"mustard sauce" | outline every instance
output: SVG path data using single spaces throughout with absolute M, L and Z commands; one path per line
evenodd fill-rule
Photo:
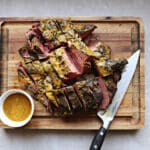
M 25 120 L 30 114 L 31 112 L 31 104 L 28 98 L 22 94 L 13 94 L 9 96 L 8 96 L 4 102 L 3 107 L 4 112 L 5 114 L 10 120 L 17 121 L 17 122 Z

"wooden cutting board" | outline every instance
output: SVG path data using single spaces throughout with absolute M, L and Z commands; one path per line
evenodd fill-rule
M 131 129 L 138 129 L 144 126 L 145 101 L 145 97 L 144 68 L 144 26 L 142 21 L 140 18 L 132 17 L 72 17 L 71 20 L 77 23 L 95 24 L 98 28 L 94 32 L 93 38 L 95 38 L 108 44 L 112 49 L 112 58 L 127 58 L 136 50 L 140 48 L 141 50 L 141 54 L 139 62 L 135 74 L 126 94 L 122 103 L 115 118 L 110 127 L 110 129 L 120 130 Z M 0 82 L 0 91 L 1 93 L 7 90 L 7 89 L 18 88 L 19 83 L 17 78 L 16 65 L 21 59 L 18 54 L 18 49 L 24 45 L 25 41 L 25 32 L 30 28 L 33 23 L 46 18 L 0 18 Z M 59 129 L 72 130 L 76 129 L 81 130 L 94 130 L 100 128 L 101 122 L 96 116 L 96 114 L 92 115 L 81 116 L 77 116 L 70 119 L 63 119 L 58 117 L 54 117 L 49 114 L 46 110 L 39 102 L 35 101 L 35 111 L 32 120 L 23 128 L 34 129 Z M 9 128 L 1 122 L 0 123 L 0 128 Z

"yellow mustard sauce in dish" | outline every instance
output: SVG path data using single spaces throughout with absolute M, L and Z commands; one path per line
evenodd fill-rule
M 7 97 L 3 104 L 3 109 L 5 114 L 10 120 L 18 122 L 20 121 L 24 121 L 29 116 L 31 112 L 31 103 L 28 98 L 25 95 L 21 94 L 16 93 L 18 94 L 13 94 Z

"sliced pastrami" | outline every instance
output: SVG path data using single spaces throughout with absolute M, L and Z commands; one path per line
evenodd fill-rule
M 66 78 L 65 79 L 67 78 L 64 76 L 64 73 L 61 67 L 62 67 L 61 64 L 60 59 L 59 62 L 57 57 L 56 59 L 56 55 L 55 51 L 54 51 L 50 53 L 49 59 L 52 66 L 60 78 L 62 79 Z M 62 55 L 60 58 L 62 59 Z
M 100 106 L 100 109 L 106 109 L 110 103 L 110 99 L 108 90 L 104 81 L 101 77 L 97 77 L 98 82 L 103 94 L 103 99 Z
M 71 86 L 67 86 L 69 87 L 65 87 L 64 90 L 66 97 L 67 97 L 73 111 L 73 112 L 77 112 L 80 111 L 81 112 L 83 107 L 82 104 L 79 99 L 73 87 Z
M 111 67 L 108 63 L 111 56 L 111 50 L 109 46 L 108 46 L 104 43 L 97 41 L 89 41 L 89 43 L 87 45 L 95 54 L 96 55 L 98 56 L 99 54 L 99 58 L 98 59 L 94 59 L 93 62 L 94 62 L 94 66 L 96 69 L 99 75 L 101 75 L 103 77 L 109 76 L 109 75 L 113 74 L 112 68 Z
M 25 67 L 24 67 L 22 62 L 19 62 L 18 67 L 17 65 L 17 70 L 20 76 L 21 75 L 24 77 L 29 77 L 29 75 Z
M 77 82 L 74 86 L 76 92 L 82 103 L 84 107 L 84 110 L 87 112 L 91 112 L 89 111 L 96 110 L 98 106 L 98 105 L 93 95 L 93 93 L 89 87 L 88 88 L 88 83 L 85 81 L 80 81 L 82 82 Z

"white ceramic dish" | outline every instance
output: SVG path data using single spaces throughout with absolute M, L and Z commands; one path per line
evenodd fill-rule
M 3 93 L 0 98 L 0 120 L 5 124 L 11 127 L 21 127 L 25 125 L 31 120 L 34 110 L 34 102 L 32 97 L 26 92 L 22 90 L 18 89 L 13 89 L 9 90 Z M 31 104 L 31 112 L 30 114 L 25 120 L 17 122 L 15 121 L 10 120 L 5 114 L 3 108 L 3 104 L 7 97 L 13 94 L 18 94 L 16 93 L 22 94 L 27 97 Z

